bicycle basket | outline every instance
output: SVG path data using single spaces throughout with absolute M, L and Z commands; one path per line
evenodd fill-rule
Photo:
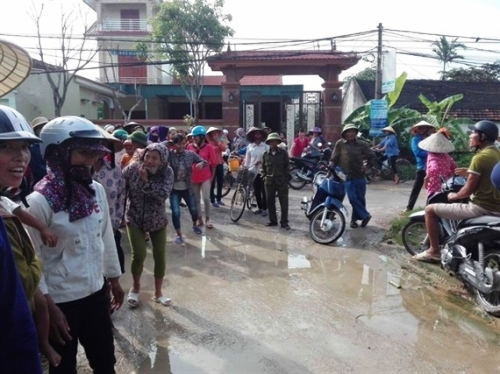
M 241 184 L 245 186 L 247 186 L 254 182 L 253 181 L 255 177 L 255 173 L 251 172 L 249 169 L 240 169 L 237 175 L 236 182 L 237 184 Z

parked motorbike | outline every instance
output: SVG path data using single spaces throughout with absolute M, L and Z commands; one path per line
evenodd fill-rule
M 450 220 L 439 218 L 439 239 L 441 250 L 441 267 L 450 275 L 461 279 L 467 288 L 475 294 L 477 303 L 487 312 L 500 318 L 500 217 L 494 216 L 482 216 L 460 221 Z M 404 246 L 410 254 L 415 255 L 429 248 L 429 243 L 426 231 L 424 210 L 410 215 L 410 221 L 402 230 Z M 429 198 L 429 204 L 436 203 L 449 203 L 447 196 L 450 192 L 456 192 L 465 185 L 465 177 L 453 177 L 442 183 L 442 191 Z
M 311 184 L 317 172 L 322 171 L 327 171 L 329 160 L 331 156 L 331 148 L 327 148 L 321 151 L 321 156 L 313 158 L 307 157 L 292 157 L 290 160 L 290 167 L 291 179 L 289 182 L 290 187 L 295 190 L 300 190 L 307 184 Z
M 345 230 L 347 211 L 342 202 L 345 196 L 345 192 L 344 183 L 347 177 L 340 167 L 330 168 L 327 174 L 317 173 L 312 184 L 315 186 L 311 201 L 306 196 L 301 203 L 301 207 L 310 221 L 309 230 L 309 234 L 314 241 L 321 244 L 328 244 L 334 242 L 340 238 Z

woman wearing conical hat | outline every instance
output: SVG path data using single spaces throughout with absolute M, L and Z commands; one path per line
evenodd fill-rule
M 392 169 L 394 177 L 394 184 L 399 184 L 399 177 L 397 173 L 396 162 L 397 158 L 400 154 L 395 130 L 390 126 L 381 129 L 385 136 L 384 140 L 376 147 L 374 149 L 384 153 L 384 158 L 387 159 Z
M 441 178 L 447 179 L 454 175 L 454 172 L 457 167 L 456 162 L 450 157 L 449 153 L 454 151 L 454 146 L 451 141 L 448 132 L 444 127 L 437 132 L 419 143 L 420 148 L 428 152 L 426 168 L 426 176 L 424 180 L 424 185 L 427 191 L 427 196 L 428 198 L 434 194 L 441 191 Z

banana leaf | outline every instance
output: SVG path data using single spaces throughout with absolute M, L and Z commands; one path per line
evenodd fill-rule
M 396 79 L 395 84 L 395 89 L 393 92 L 389 93 L 386 95 L 386 99 L 388 102 L 389 109 L 390 108 L 394 106 L 400 96 L 401 93 L 406 82 L 407 76 L 407 74 L 408 73 L 404 72 Z

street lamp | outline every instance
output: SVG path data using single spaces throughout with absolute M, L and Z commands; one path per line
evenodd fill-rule
M 336 93 L 337 92 L 333 92 L 331 96 L 331 101 L 335 102 L 338 101 L 338 97 Z
M 231 93 L 229 93 L 228 96 L 228 101 L 230 102 L 234 102 L 234 95 Z

